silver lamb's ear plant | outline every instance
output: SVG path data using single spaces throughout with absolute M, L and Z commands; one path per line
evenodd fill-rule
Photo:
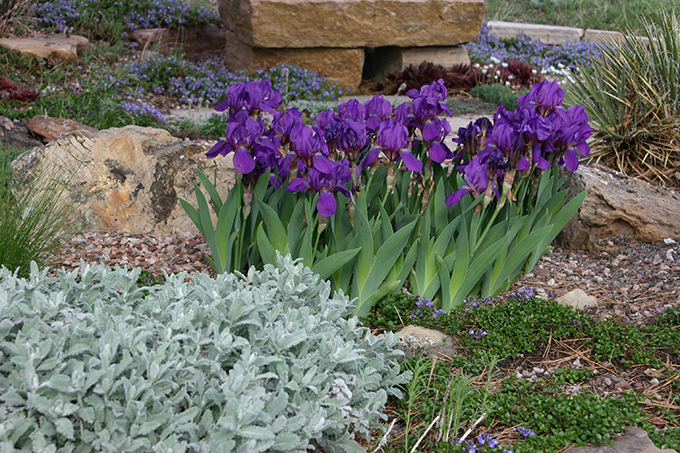
M 164 285 L 140 288 L 135 285 L 140 272 L 81 264 L 79 271 L 59 271 L 56 279 L 34 265 L 28 280 L 19 278 L 5 267 L 0 269 L 0 350 L 4 353 L 0 387 L 2 397 L 0 441 L 7 448 L 30 451 L 53 447 L 67 450 L 120 451 L 275 451 L 304 453 L 312 441 L 328 452 L 363 452 L 355 436 L 370 438 L 370 431 L 380 426 L 388 396 L 402 397 L 399 387 L 405 385 L 412 374 L 400 370 L 396 335 L 375 338 L 350 315 L 354 307 L 348 297 L 331 293 L 330 286 L 298 261 L 279 255 L 276 266 L 268 264 L 263 271 L 250 270 L 245 274 L 223 274 L 214 279 L 202 274 L 185 283 L 186 274 L 169 275 Z

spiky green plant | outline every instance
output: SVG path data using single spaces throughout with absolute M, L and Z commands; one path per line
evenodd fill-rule
M 41 267 L 50 264 L 55 252 L 61 247 L 64 233 L 69 231 L 71 209 L 66 205 L 58 201 L 63 190 L 60 185 L 54 184 L 49 172 L 29 179 L 27 174 L 22 175 L 25 179 L 24 183 L 14 184 L 11 179 L 10 165 L 18 150 L 0 144 L 0 236 L 0 266 L 4 266 L 13 271 L 18 271 L 18 276 L 27 276 L 30 271 L 30 264 L 33 260 Z
M 645 22 L 646 39 L 638 37 L 630 31 L 625 32 L 622 42 L 604 47 L 601 59 L 589 68 L 580 67 L 581 76 L 573 81 L 568 90 L 565 103 L 572 105 L 584 104 L 595 131 L 589 160 L 601 163 L 631 176 L 639 177 L 661 185 L 676 185 L 680 182 L 676 173 L 680 162 L 680 58 L 680 23 L 675 15 L 667 14 L 657 23 Z

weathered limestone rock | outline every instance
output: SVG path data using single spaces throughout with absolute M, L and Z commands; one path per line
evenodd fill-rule
M 388 47 L 375 48 L 375 79 L 383 82 L 388 74 L 395 74 L 402 70 L 410 65 L 418 65 L 424 62 L 428 62 L 448 68 L 458 64 L 469 64 L 470 60 L 466 49 L 458 46 L 450 47 L 423 47 L 403 48 L 392 46 Z
M 557 302 L 562 305 L 571 307 L 575 310 L 579 309 L 583 309 L 589 306 L 596 305 L 598 301 L 596 297 L 587 295 L 583 290 L 577 288 L 563 295 L 556 299 Z
M 41 174 L 56 178 L 55 183 L 66 187 L 64 197 L 77 214 L 76 223 L 78 231 L 149 233 L 164 235 L 198 232 L 177 200 L 182 198 L 195 205 L 196 201 L 193 185 L 198 180 L 196 170 L 200 169 L 212 177 L 217 170 L 216 186 L 223 199 L 236 180 L 231 158 L 209 159 L 205 157 L 206 147 L 185 142 L 160 129 L 127 126 L 95 132 L 82 131 L 63 136 L 43 147 L 36 148 L 20 156 L 11 166 L 15 179 Z
M 539 39 L 546 44 L 561 44 L 567 41 L 580 41 L 584 35 L 584 30 L 580 28 L 551 26 L 508 22 L 493 21 L 489 21 L 487 25 L 491 33 L 495 35 L 500 39 L 509 39 L 516 38 L 522 32 L 533 40 Z
M 56 139 L 59 135 L 68 134 L 72 132 L 84 130 L 92 132 L 97 132 L 97 129 L 67 118 L 55 118 L 44 115 L 35 115 L 27 124 L 28 129 L 33 133 L 41 137 L 46 144 Z
M 442 359 L 449 358 L 456 354 L 453 338 L 438 330 L 409 325 L 405 327 L 398 333 L 399 339 L 405 343 L 411 350 L 406 352 L 406 358 L 412 357 L 412 350 L 418 349 L 422 349 L 431 358 L 438 358 Z
M 646 182 L 625 176 L 612 170 L 597 166 L 580 166 L 578 170 L 568 175 L 565 185 L 572 196 L 588 188 L 588 194 L 578 213 L 571 220 L 556 239 L 563 247 L 592 249 L 598 240 L 628 234 L 634 235 L 635 239 L 645 242 L 655 242 L 670 238 L 680 241 L 680 195 L 669 190 L 656 187 Z
M 0 47 L 16 50 L 24 54 L 34 55 L 34 56 L 51 60 L 58 60 L 77 61 L 79 53 L 82 53 L 89 41 L 86 37 L 75 35 L 67 36 L 38 37 L 32 38 L 4 38 L 0 39 Z
M 237 39 L 253 47 L 272 48 L 296 48 L 337 47 L 348 48 L 393 46 L 408 47 L 431 46 L 451 46 L 472 41 L 478 37 L 485 9 L 485 0 L 260 0 L 219 0 L 219 11 L 228 32 L 233 33 Z
M 630 427 L 625 430 L 624 436 L 615 439 L 611 445 L 604 445 L 596 447 L 576 447 L 568 449 L 566 453 L 678 453 L 673 449 L 660 449 L 655 446 L 649 438 L 647 432 L 642 429 L 634 427 Z
M 338 81 L 342 87 L 356 88 L 360 85 L 364 59 L 364 51 L 360 49 L 328 48 L 286 49 L 264 48 L 253 47 L 236 40 L 227 39 L 226 56 L 226 67 L 231 70 L 245 69 L 250 71 L 272 67 L 281 62 L 291 63 L 315 71 L 320 75 Z

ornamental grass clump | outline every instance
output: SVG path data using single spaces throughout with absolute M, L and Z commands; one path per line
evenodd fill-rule
M 55 183 L 55 169 L 51 168 L 38 177 L 31 175 L 31 169 L 18 167 L 16 173 L 21 177 L 13 179 L 11 165 L 13 160 L 18 158 L 22 150 L 7 147 L 0 143 L 0 264 L 23 277 L 28 276 L 30 263 L 35 262 L 42 266 L 49 265 L 55 254 L 63 246 L 64 233 L 68 233 L 72 224 L 72 209 L 60 199 L 63 191 L 63 186 Z
M 677 186 L 680 182 L 680 127 L 678 121 L 680 117 L 680 24 L 676 15 L 664 16 L 658 24 L 645 23 L 645 33 L 648 40 L 643 40 L 628 30 L 623 41 L 604 48 L 602 56 L 594 66 L 580 68 L 580 77 L 569 87 L 567 102 L 572 105 L 583 105 L 591 119 L 595 132 L 593 136 L 593 151 L 589 157 L 589 161 L 602 163 L 627 175 L 641 178 L 662 186 Z
M 230 87 L 227 99 L 215 108 L 227 114 L 225 136 L 206 155 L 212 157 L 232 155 L 234 166 L 241 176 L 224 201 L 208 177 L 199 171 L 199 180 L 208 192 L 210 203 L 197 184 L 195 188 L 197 207 L 181 199 L 184 208 L 208 242 L 212 255 L 210 262 L 217 273 L 275 262 L 277 252 L 294 256 L 357 301 L 356 314 L 364 317 L 378 300 L 401 289 L 408 279 L 410 291 L 435 302 L 447 313 L 470 295 L 493 296 L 508 288 L 521 272 L 530 270 L 583 201 L 584 193 L 569 201 L 557 173 L 559 167 L 576 170 L 579 155 L 588 154 L 589 120 L 582 107 L 562 108 L 563 91 L 556 83 L 540 82 L 518 100 L 518 108 L 513 113 L 500 106 L 492 122 L 484 117 L 459 130 L 456 150 L 449 149 L 446 139 L 452 130 L 443 115 L 449 115 L 446 84 L 443 80 L 406 92 L 411 101 L 395 108 L 381 94 L 362 104 L 355 99 L 338 105 L 338 109 L 320 113 L 313 125 L 306 125 L 297 109 L 281 109 L 282 97 L 267 80 L 247 82 Z M 216 225 L 211 218 L 210 209 L 218 216 Z
M 402 397 L 399 389 L 411 376 L 400 369 L 396 335 L 390 334 L 378 339 L 349 315 L 354 308 L 347 296 L 331 293 L 329 284 L 289 257 L 279 258 L 277 266 L 267 265 L 263 271 L 249 270 L 247 274 L 223 274 L 214 279 L 200 273 L 187 283 L 185 274 L 167 275 L 165 284 L 140 288 L 136 284 L 141 272 L 82 264 L 77 272 L 58 271 L 55 278 L 33 265 L 28 279 L 20 279 L 4 268 L 0 269 L 0 442 L 3 451 L 248 452 L 305 452 L 314 445 L 328 452 L 364 452 L 357 441 L 360 436 L 370 440 L 370 429 L 379 428 L 388 396 Z

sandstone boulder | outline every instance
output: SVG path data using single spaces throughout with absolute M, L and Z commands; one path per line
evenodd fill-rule
M 27 124 L 28 129 L 34 134 L 42 138 L 45 143 L 53 141 L 60 135 L 68 134 L 72 132 L 84 130 L 92 132 L 97 132 L 97 129 L 67 118 L 56 118 L 43 115 L 35 115 Z
M 16 37 L 0 39 L 0 47 L 16 50 L 23 54 L 27 54 L 51 60 L 58 60 L 77 61 L 79 53 L 82 53 L 89 41 L 86 37 L 75 35 L 68 36 L 35 37 L 23 38 L 16 38 Z
M 478 37 L 485 10 L 485 0 L 258 0 L 219 0 L 219 11 L 228 32 L 234 33 L 235 38 L 248 45 L 264 48 L 316 48 L 321 47 L 348 48 L 392 46 L 409 47 L 432 46 L 451 46 L 472 41 Z
M 578 248 L 593 249 L 599 240 L 628 234 L 634 236 L 636 240 L 646 242 L 657 242 L 669 238 L 680 241 L 680 194 L 670 190 L 657 187 L 643 181 L 625 176 L 618 172 L 599 166 L 580 166 L 577 172 L 569 172 L 565 185 L 572 196 L 588 188 L 588 194 L 578 213 L 571 220 L 557 238 L 557 242 L 565 248 Z
M 250 71 L 272 67 L 281 62 L 285 62 L 298 65 L 316 72 L 321 76 L 337 81 L 341 87 L 357 88 L 361 81 L 364 59 L 364 51 L 360 49 L 330 48 L 283 49 L 271 48 L 256 48 L 236 40 L 227 39 L 225 66 L 232 71 L 244 69 Z
M 36 148 L 21 155 L 12 165 L 14 178 L 27 180 L 37 175 L 46 175 L 65 187 L 64 201 L 72 205 L 76 214 L 76 227 L 78 231 L 147 233 L 166 235 L 198 232 L 177 200 L 182 198 L 195 205 L 194 181 L 198 181 L 196 169 L 201 169 L 212 179 L 216 174 L 216 187 L 224 198 L 235 180 L 235 173 L 230 158 L 207 159 L 205 155 L 209 148 L 174 138 L 165 130 L 133 126 L 113 128 L 97 132 L 81 131 L 61 137 L 45 146 Z

